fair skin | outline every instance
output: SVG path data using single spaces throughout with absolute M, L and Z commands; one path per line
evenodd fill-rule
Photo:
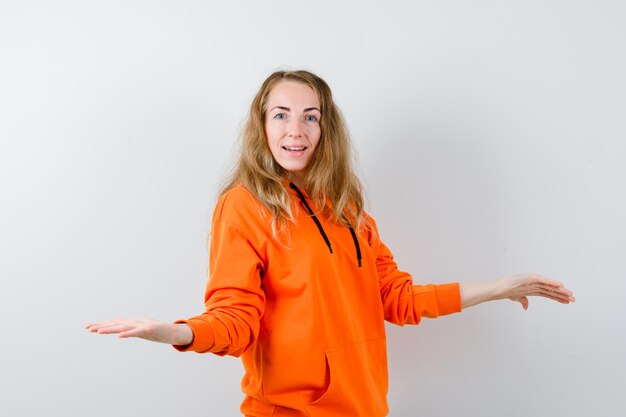
M 294 81 L 282 81 L 275 85 L 268 95 L 266 107 L 265 122 L 265 127 L 268 145 L 273 156 L 280 166 L 291 173 L 293 182 L 300 187 L 307 167 L 313 155 L 321 136 L 320 120 L 321 116 L 320 103 L 317 95 L 313 89 L 302 83 Z
M 293 81 L 283 81 L 274 86 L 268 97 L 265 120 L 268 145 L 275 160 L 292 175 L 292 181 L 300 186 L 308 164 L 320 140 L 321 132 L 319 123 L 321 116 L 319 100 L 316 93 L 305 84 Z M 488 301 L 507 299 L 518 302 L 527 310 L 529 302 L 528 297 L 533 296 L 543 297 L 565 304 L 575 301 L 572 292 L 564 287 L 562 283 L 534 273 L 512 275 L 490 281 L 460 284 L 461 303 L 464 309 Z M 85 326 L 88 331 L 100 334 L 116 334 L 121 338 L 134 337 L 156 342 L 182 346 L 190 344 L 193 340 L 192 328 L 185 324 L 171 324 L 144 318 L 117 318 L 111 320 L 93 323 Z
M 519 302 L 524 309 L 528 308 L 529 302 L 528 297 L 535 296 L 547 298 L 563 304 L 568 304 L 575 301 L 572 292 L 564 287 L 562 283 L 534 273 L 523 273 L 504 277 L 496 280 L 471 283 L 460 283 L 461 302 L 464 309 L 489 301 L 507 299 Z M 183 346 L 190 344 L 193 340 L 193 334 L 190 327 L 185 324 L 170 324 L 144 318 L 117 318 L 109 321 L 93 323 L 86 326 L 88 331 L 100 334 L 117 334 L 121 338 L 136 337 L 151 341 Z

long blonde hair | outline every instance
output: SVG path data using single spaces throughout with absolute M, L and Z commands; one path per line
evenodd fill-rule
M 325 81 L 311 72 L 300 70 L 296 71 L 276 71 L 266 79 L 252 102 L 248 118 L 240 136 L 240 152 L 236 168 L 220 192 L 221 196 L 240 183 L 255 196 L 271 213 L 274 232 L 278 229 L 282 230 L 287 223 L 293 221 L 289 195 L 283 183 L 283 178 L 290 178 L 289 172 L 280 166 L 273 157 L 268 144 L 265 128 L 265 116 L 268 96 L 274 86 L 285 80 L 301 82 L 313 89 L 317 94 L 321 107 L 321 138 L 309 163 L 302 183 L 306 191 L 317 207 L 322 207 L 322 214 L 338 224 L 357 228 L 361 225 L 364 202 L 362 186 L 352 167 L 353 154 L 348 130 L 339 109 L 333 101 L 331 90 Z

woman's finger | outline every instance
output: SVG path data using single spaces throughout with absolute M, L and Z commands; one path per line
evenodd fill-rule
M 101 328 L 96 332 L 99 334 L 111 334 L 123 332 L 130 330 L 135 328 L 135 326 L 126 324 L 121 324 L 119 325 L 109 326 Z
M 540 288 L 536 288 L 522 294 L 525 296 L 538 296 L 546 298 L 566 304 L 571 302 L 571 298 L 569 294 L 564 292 L 556 291 L 553 289 Z
M 569 302 L 575 301 L 572 292 L 564 287 L 560 286 L 557 287 L 553 286 L 544 286 L 540 288 L 544 293 L 548 293 L 550 296 L 555 298 L 559 300 L 563 300 Z
M 519 302 L 520 302 L 524 310 L 527 310 L 529 305 L 529 301 L 527 297 L 524 296 L 516 300 Z

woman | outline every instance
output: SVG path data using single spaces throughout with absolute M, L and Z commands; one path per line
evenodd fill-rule
M 241 356 L 246 371 L 241 386 L 246 395 L 240 410 L 247 416 L 387 416 L 387 371 L 384 320 L 400 325 L 418 324 L 421 318 L 451 314 L 482 302 L 508 298 L 528 307 L 528 296 L 543 296 L 565 304 L 575 301 L 571 292 L 560 283 L 535 274 L 521 274 L 483 283 L 431 285 L 414 285 L 409 274 L 399 271 L 388 248 L 380 240 L 375 221 L 364 212 L 362 188 L 351 166 L 351 151 L 347 130 L 326 82 L 308 71 L 278 72 L 268 76 L 254 100 L 243 136 L 242 150 L 236 172 L 221 194 L 213 215 L 209 273 L 204 314 L 171 324 L 145 319 L 118 319 L 87 325 L 89 332 L 118 333 L 119 337 L 136 337 L 171 344 L 178 350 Z

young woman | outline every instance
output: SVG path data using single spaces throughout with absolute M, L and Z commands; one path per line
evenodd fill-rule
M 381 241 L 374 220 L 363 211 L 363 191 L 351 165 L 351 150 L 347 130 L 327 84 L 309 71 L 280 71 L 268 76 L 253 102 L 247 124 L 243 132 L 241 155 L 233 177 L 221 193 L 213 215 L 210 250 L 209 280 L 205 297 L 206 311 L 198 316 L 171 324 L 145 319 L 117 319 L 88 325 L 87 330 L 101 334 L 118 333 L 119 337 L 135 337 L 171 344 L 178 350 L 241 356 L 246 371 L 241 385 L 246 396 L 240 410 L 247 416 L 386 416 L 388 412 L 386 344 L 384 320 L 400 325 L 419 323 L 421 318 L 450 314 L 485 301 L 510 298 L 528 308 L 528 296 L 543 296 L 565 304 L 575 301 L 571 292 L 560 283 L 536 274 L 520 274 L 482 283 L 431 285 L 414 285 L 409 274 L 399 271 L 390 251 Z

